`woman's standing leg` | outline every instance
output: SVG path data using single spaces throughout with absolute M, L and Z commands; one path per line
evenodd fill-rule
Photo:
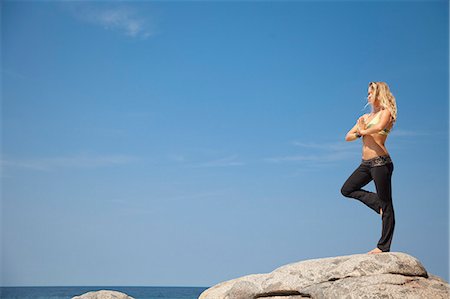
M 341 192 L 345 197 L 354 198 L 359 200 L 379 214 L 381 202 L 376 193 L 371 192 L 361 189 L 361 188 L 369 183 L 373 179 L 371 173 L 370 166 L 361 164 L 350 176 L 341 188 Z
M 391 180 L 394 167 L 393 163 L 389 163 L 384 165 L 372 167 L 370 170 L 376 187 L 377 193 L 381 203 L 381 207 L 383 212 L 382 217 L 382 235 L 377 245 L 378 248 L 384 252 L 389 252 L 394 232 L 395 222 L 395 217 L 393 205 L 392 200 L 392 191 Z

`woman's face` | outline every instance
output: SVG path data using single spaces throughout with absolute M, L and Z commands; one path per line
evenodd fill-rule
M 368 95 L 367 100 L 368 98 L 368 103 L 372 105 L 373 106 L 375 106 L 375 101 L 374 92 L 371 84 L 368 88 Z

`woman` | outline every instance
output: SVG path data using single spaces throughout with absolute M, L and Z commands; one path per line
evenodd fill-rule
M 372 254 L 384 252 L 389 252 L 393 236 L 395 223 L 395 218 L 392 198 L 391 179 L 394 167 L 393 163 L 385 146 L 385 142 L 397 118 L 397 110 L 395 98 L 390 91 L 388 85 L 384 82 L 370 82 L 368 88 L 368 103 L 372 108 L 372 112 L 364 115 L 360 117 L 355 125 L 347 134 L 345 138 L 346 141 L 352 141 L 362 137 L 363 144 L 362 153 L 362 161 L 358 168 L 352 173 L 342 187 L 341 192 L 346 197 L 358 199 L 373 210 L 382 217 L 382 234 L 379 240 L 376 248 L 367 253 Z M 376 193 L 370 192 L 360 188 L 368 184 L 373 179 L 376 189 Z

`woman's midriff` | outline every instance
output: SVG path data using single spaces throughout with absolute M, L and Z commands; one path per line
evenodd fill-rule
M 367 160 L 379 156 L 389 155 L 388 151 L 387 150 L 384 145 L 384 143 L 386 139 L 386 137 L 382 136 L 377 136 L 375 137 L 371 135 L 367 135 L 363 137 L 362 159 Z

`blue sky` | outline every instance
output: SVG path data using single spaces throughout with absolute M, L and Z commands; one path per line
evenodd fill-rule
M 127 285 L 132 286 L 207 286 L 248 274 L 269 272 L 281 265 L 307 259 L 364 253 L 376 247 L 381 231 L 381 217 L 359 202 L 340 195 L 340 187 L 361 161 L 361 141 L 345 142 L 344 136 L 365 110 L 368 81 L 387 81 L 397 101 L 398 120 L 386 144 L 394 163 L 393 192 L 396 226 L 391 251 L 408 253 L 420 259 L 429 272 L 449 280 L 448 87 L 448 1 L 330 1 L 136 2 L 48 2 L 2 1 L 2 115 L 1 286 Z M 373 181 L 365 188 L 375 191 Z

